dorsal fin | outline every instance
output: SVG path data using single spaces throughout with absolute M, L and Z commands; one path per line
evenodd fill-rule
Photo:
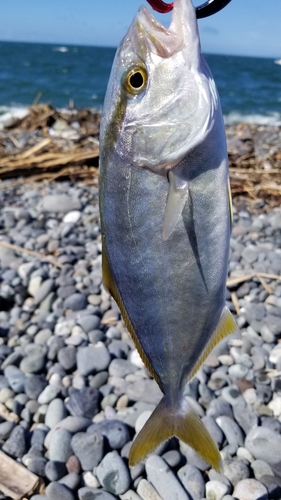
M 130 319 L 125 307 L 123 301 L 116 284 L 109 262 L 108 255 L 105 243 L 103 241 L 102 252 L 102 267 L 103 283 L 105 288 L 112 296 L 116 302 L 121 312 L 123 319 L 143 362 L 150 373 L 161 389 L 161 385 L 160 380 L 158 376 L 155 372 L 142 347 L 136 334 L 133 326 Z

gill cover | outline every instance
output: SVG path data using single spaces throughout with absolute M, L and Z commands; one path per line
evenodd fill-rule
M 208 67 L 200 52 L 200 44 L 195 10 L 190 0 L 176 0 L 169 29 L 163 27 L 146 7 L 142 6 L 122 42 L 115 61 L 114 75 L 119 75 L 119 82 L 132 66 L 143 66 L 147 73 L 147 86 L 135 97 L 126 96 L 126 110 L 118 143 L 118 151 L 121 156 L 130 160 L 133 165 L 164 174 L 167 168 L 171 168 L 184 158 L 189 151 L 204 140 L 213 126 L 215 112 L 218 105 L 218 98 L 215 86 Z M 115 92 L 123 93 L 123 85 L 119 83 L 119 88 L 111 89 Z

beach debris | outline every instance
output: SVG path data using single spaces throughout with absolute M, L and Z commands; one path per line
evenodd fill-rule
M 35 491 L 39 484 L 39 478 L 35 474 L 31 472 L 22 465 L 11 458 L 1 451 L 0 452 L 0 491 L 9 497 L 15 500 L 19 500 L 26 496 L 31 494 Z
M 99 133 L 100 113 L 92 109 L 79 110 L 74 108 L 63 110 L 56 109 L 46 104 L 38 104 L 19 111 L 11 111 L 14 120 L 8 120 L 7 112 L 0 116 L 0 180 L 9 178 L 13 184 L 19 184 L 25 181 L 26 177 L 33 181 L 45 180 L 50 182 L 59 178 L 77 178 L 84 179 L 85 183 L 97 185 L 99 150 Z M 250 123 L 226 124 L 227 141 L 232 195 L 237 202 L 240 197 L 242 209 L 246 204 L 250 210 L 266 211 L 280 204 L 281 196 L 281 126 L 261 125 Z

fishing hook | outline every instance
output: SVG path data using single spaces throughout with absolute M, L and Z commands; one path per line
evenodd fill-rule
M 197 7 L 196 8 L 196 13 L 197 19 L 208 17 L 218 12 L 224 8 L 232 0 L 207 0 L 205 3 Z M 171 11 L 174 7 L 174 3 L 167 4 L 161 0 L 147 0 L 151 7 L 158 12 L 163 13 L 167 13 Z

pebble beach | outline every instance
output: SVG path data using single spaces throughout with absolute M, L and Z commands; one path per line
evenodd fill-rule
M 281 347 L 281 208 L 277 206 L 268 212 L 252 213 L 234 203 L 234 218 L 229 265 L 227 304 L 234 315 L 241 330 L 241 337 L 229 341 L 210 357 L 186 389 L 186 399 L 208 428 L 221 452 L 223 467 L 221 473 L 214 471 L 185 444 L 174 438 L 163 445 L 143 463 L 129 470 L 128 457 L 131 443 L 161 398 L 161 393 L 144 366 L 125 327 L 116 304 L 103 288 L 101 272 L 101 244 L 98 204 L 98 188 L 79 181 L 47 182 L 27 181 L 13 186 L 8 180 L 1 183 L 0 250 L 0 451 L 39 477 L 38 488 L 25 497 L 34 500 L 276 500 L 281 498 Z M 0 500 L 10 497 L 0 493 Z

